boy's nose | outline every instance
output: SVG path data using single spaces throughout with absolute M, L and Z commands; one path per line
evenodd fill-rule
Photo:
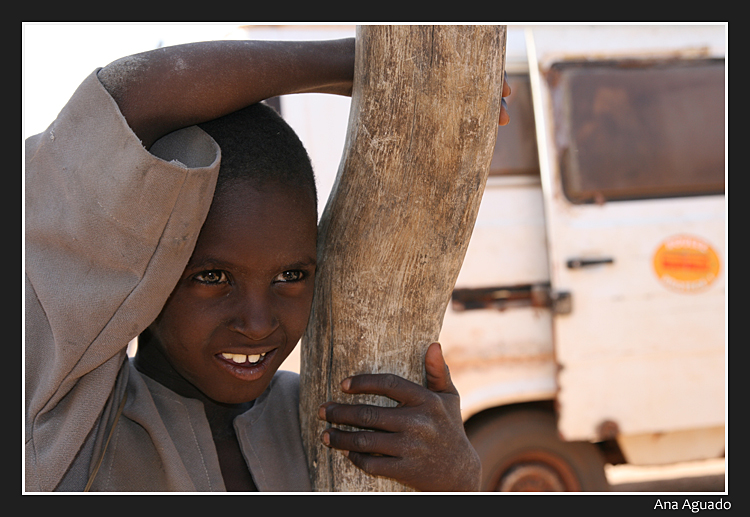
M 279 327 L 279 323 L 272 306 L 272 304 L 268 297 L 257 293 L 249 293 L 242 297 L 235 306 L 235 310 L 229 324 L 230 328 L 254 341 L 260 341 L 270 336 Z

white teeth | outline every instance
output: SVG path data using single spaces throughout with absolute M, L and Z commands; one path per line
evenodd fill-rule
M 240 364 L 244 363 L 249 360 L 250 363 L 257 363 L 266 353 L 259 354 L 249 355 L 242 354 L 222 353 L 221 352 L 221 356 L 225 359 L 233 361 L 235 363 Z

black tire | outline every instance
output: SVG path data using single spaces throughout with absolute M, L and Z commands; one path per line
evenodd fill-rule
M 482 463 L 482 491 L 490 492 L 499 491 L 542 492 L 561 491 L 572 492 L 609 492 L 609 485 L 605 476 L 603 456 L 595 445 L 587 442 L 565 442 L 559 437 L 554 414 L 540 409 L 518 409 L 480 417 L 475 421 L 467 423 L 467 435 L 480 456 Z

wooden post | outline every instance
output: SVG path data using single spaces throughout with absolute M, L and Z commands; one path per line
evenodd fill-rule
M 438 339 L 443 317 L 472 232 L 488 172 L 498 127 L 505 53 L 506 26 L 363 26 L 357 28 L 354 88 L 345 151 L 334 187 L 320 222 L 316 287 L 310 323 L 303 339 L 301 355 L 301 422 L 314 491 L 404 491 L 409 489 L 396 482 L 367 475 L 352 465 L 340 452 L 323 447 L 318 438 L 327 425 L 317 419 L 317 407 L 326 400 L 394 405 L 393 401 L 378 396 L 354 397 L 340 393 L 339 382 L 352 374 L 387 372 L 424 384 L 424 356 L 427 346 Z

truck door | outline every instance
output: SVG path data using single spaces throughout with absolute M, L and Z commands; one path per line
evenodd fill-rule
M 555 301 L 554 346 L 559 369 L 558 386 L 559 431 L 568 440 L 597 440 L 610 437 L 724 426 L 725 411 L 725 286 L 726 272 L 724 27 L 609 27 L 544 27 L 527 31 L 548 239 L 552 294 Z

